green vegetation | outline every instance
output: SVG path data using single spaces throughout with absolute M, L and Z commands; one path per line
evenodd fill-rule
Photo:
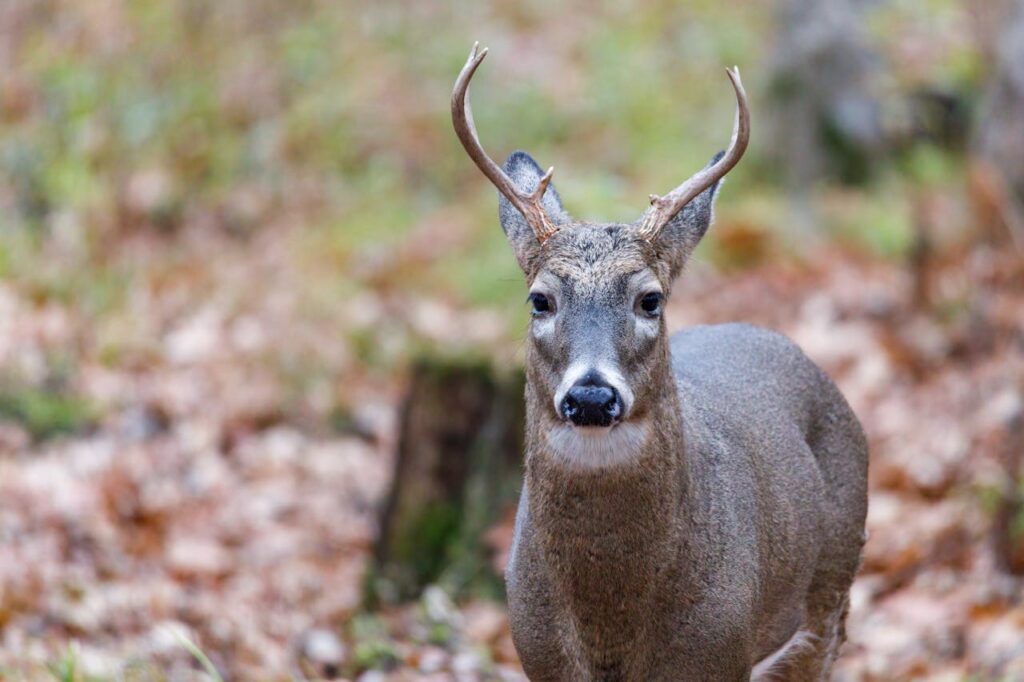
M 96 411 L 92 404 L 83 398 L 62 392 L 43 389 L 24 388 L 16 390 L 0 390 L 0 420 L 7 419 L 20 423 L 34 439 L 41 440 L 58 435 L 76 433 L 86 429 L 95 423 Z
M 399 658 L 394 643 L 391 639 L 383 622 L 375 616 L 366 614 L 355 617 L 350 623 L 350 634 L 353 645 L 353 664 L 357 672 L 373 668 L 384 669 L 394 665 Z
M 456 249 L 440 249 L 396 274 L 389 286 L 440 293 L 474 305 L 515 305 L 523 292 L 494 216 L 493 191 L 461 153 L 449 127 L 446 94 L 474 38 L 494 48 L 474 86 L 477 120 L 485 144 L 496 158 L 520 147 L 559 167 L 555 178 L 570 209 L 588 216 L 630 221 L 643 209 L 646 193 L 670 188 L 726 143 L 732 103 L 720 65 L 739 63 L 755 100 L 767 82 L 772 14 L 770 4 L 731 7 L 706 3 L 656 3 L 645 12 L 599 5 L 594 22 L 545 4 L 493 8 L 485 23 L 457 3 L 404 10 L 339 3 L 315 3 L 299 13 L 278 2 L 251 4 L 236 0 L 220 3 L 136 2 L 112 20 L 119 30 L 108 36 L 91 15 L 73 16 L 82 40 L 70 41 L 35 17 L 13 45 L 23 88 L 0 114 L 0 174 L 13 191 L 14 205 L 0 217 L 0 273 L 19 280 L 39 278 L 34 256 L 45 242 L 26 243 L 25 233 L 55 237 L 71 244 L 59 267 L 39 288 L 40 296 L 75 300 L 91 312 L 117 308 L 131 269 L 109 247 L 111 233 L 142 230 L 165 234 L 200 219 L 238 236 L 249 234 L 268 222 L 298 219 L 305 227 L 306 257 L 336 263 L 331 279 L 346 279 L 367 254 L 398 247 L 419 233 L 466 232 Z M 836 218 L 827 205 L 823 222 L 857 234 L 863 247 L 886 256 L 901 256 L 908 244 L 900 197 L 923 176 L 946 187 L 958 164 L 925 150 L 888 175 L 845 190 L 839 204 L 863 204 L 868 210 Z M 720 225 L 741 215 L 771 239 L 788 236 L 789 227 L 775 172 L 759 156 L 765 140 L 756 133 L 753 154 L 732 177 L 719 211 Z M 915 77 L 978 91 L 978 55 L 959 47 Z M 877 10 L 869 24 L 881 50 L 890 45 L 895 30 L 925 11 L 902 3 Z M 560 22 L 573 24 L 574 40 L 541 57 L 518 42 L 523 33 Z M 952 3 L 932 1 L 927 19 L 948 22 Z M 726 263 L 736 260 L 712 244 L 708 256 Z
M 120 674 L 114 677 L 98 676 L 84 673 L 80 662 L 81 654 L 76 643 L 72 641 L 61 655 L 46 665 L 47 671 L 55 682 L 113 682 L 114 680 L 130 682 L 136 680 L 148 682 L 165 679 L 164 675 L 149 664 L 137 661 L 128 663 Z M 183 633 L 176 629 L 168 628 L 169 633 L 195 660 L 205 673 L 205 678 L 211 682 L 223 682 L 223 678 L 203 651 Z M 5 672 L 0 668 L 0 673 Z

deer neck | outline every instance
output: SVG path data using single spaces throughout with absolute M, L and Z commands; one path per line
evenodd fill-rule
M 681 570 L 677 535 L 686 523 L 687 474 L 677 391 L 669 373 L 660 400 L 651 401 L 651 411 L 632 425 L 639 430 L 619 445 L 634 449 L 621 453 L 619 462 L 607 466 L 583 467 L 565 457 L 554 422 L 545 425 L 548 431 L 532 428 L 548 418 L 540 414 L 542 405 L 534 400 L 528 387 L 528 437 L 526 470 L 531 520 L 559 599 L 570 614 L 581 644 L 598 656 L 620 661 L 636 657 L 637 634 L 650 626 L 654 603 L 664 581 L 677 579 Z M 629 420 L 616 428 L 630 426 Z

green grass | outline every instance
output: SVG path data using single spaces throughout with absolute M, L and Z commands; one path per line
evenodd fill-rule
M 144 662 L 134 661 L 125 665 L 122 671 L 111 677 L 88 674 L 82 669 L 80 647 L 73 641 L 67 645 L 64 652 L 46 665 L 46 670 L 55 682 L 118 682 L 137 679 L 149 682 L 167 679 L 158 668 Z M 189 653 L 205 673 L 205 678 L 211 682 L 224 682 L 223 677 L 203 650 L 178 629 L 169 627 L 166 629 L 183 649 Z M 0 673 L 8 672 L 0 669 Z
M 201 666 L 213 682 L 223 682 L 223 679 L 217 669 L 203 651 L 184 634 L 177 629 L 169 628 L 171 632 L 182 647 L 190 653 Z

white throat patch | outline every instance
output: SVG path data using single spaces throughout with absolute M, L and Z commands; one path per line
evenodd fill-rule
M 545 434 L 546 447 L 549 453 L 561 462 L 573 468 L 584 469 L 606 468 L 629 463 L 638 458 L 647 437 L 648 427 L 643 423 L 633 423 L 628 421 L 608 428 L 590 427 L 575 427 L 565 423 L 556 425 Z

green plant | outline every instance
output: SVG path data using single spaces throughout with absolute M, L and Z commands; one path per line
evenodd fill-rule
M 35 440 L 42 440 L 59 435 L 79 432 L 88 428 L 96 422 L 97 410 L 94 405 L 82 397 L 45 389 L 24 388 L 13 390 L 0 390 L 0 419 L 9 419 L 21 424 Z
M 354 643 L 353 652 L 353 663 L 358 671 L 376 668 L 387 668 L 393 666 L 398 660 L 398 654 L 383 622 L 378 617 L 366 614 L 354 617 L 350 624 L 350 634 Z

